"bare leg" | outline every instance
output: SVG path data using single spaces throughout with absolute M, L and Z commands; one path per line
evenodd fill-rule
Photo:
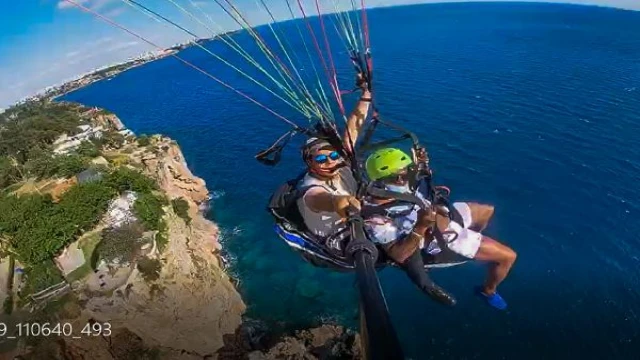
M 487 261 L 491 262 L 483 290 L 485 294 L 490 295 L 496 292 L 497 287 L 507 276 L 516 259 L 517 255 L 511 248 L 493 239 L 483 235 L 482 243 L 475 257 L 476 260 Z
M 468 202 L 467 204 L 469 207 L 471 212 L 472 224 L 467 228 L 480 232 L 486 228 L 494 213 L 494 206 L 490 205 L 476 203 L 472 202 Z

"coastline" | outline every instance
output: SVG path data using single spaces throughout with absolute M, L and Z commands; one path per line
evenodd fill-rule
M 163 206 L 167 242 L 163 250 L 158 250 L 157 239 L 145 257 L 162 263 L 157 277 L 150 281 L 135 263 L 116 272 L 117 284 L 106 290 L 95 286 L 98 274 L 91 273 L 80 279 L 68 280 L 68 290 L 63 296 L 71 294 L 75 300 L 65 304 L 56 314 L 58 321 L 72 324 L 75 329 L 93 322 L 108 324 L 112 331 L 106 343 L 104 337 L 53 340 L 46 338 L 35 346 L 20 340 L 15 350 L 1 355 L 21 355 L 23 359 L 38 359 L 44 352 L 56 359 L 105 359 L 122 358 L 113 353 L 134 354 L 137 359 L 269 359 L 296 358 L 305 359 L 360 358 L 358 334 L 351 330 L 328 324 L 312 329 L 297 330 L 284 334 L 275 334 L 258 320 L 244 317 L 247 307 L 226 268 L 218 240 L 220 231 L 216 224 L 204 216 L 210 197 L 205 181 L 191 172 L 179 146 L 173 139 L 160 135 L 150 136 L 146 145 L 141 145 L 138 137 L 130 135 L 124 149 L 106 156 L 117 155 L 127 166 L 138 169 L 158 184 L 158 191 L 170 201 L 178 199 L 186 201 L 187 207 L 186 214 L 179 214 L 171 204 Z M 91 114 L 94 127 L 110 124 L 127 132 L 126 127 L 117 116 L 103 109 L 93 108 Z M 105 225 L 99 225 L 67 247 L 63 253 L 91 234 L 101 230 Z

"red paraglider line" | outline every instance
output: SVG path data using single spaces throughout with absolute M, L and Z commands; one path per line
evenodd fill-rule
M 341 94 L 337 80 L 337 75 L 330 45 L 328 39 L 322 15 L 320 9 L 319 5 L 318 0 L 315 0 L 316 7 L 318 14 L 321 27 L 325 43 L 325 47 L 328 53 L 329 63 L 331 66 L 330 70 L 331 72 L 332 87 L 334 88 L 334 92 L 336 95 L 337 100 L 340 110 L 343 115 L 346 115 L 343 104 L 342 99 L 340 95 Z
M 363 26 L 363 32 L 365 36 L 365 47 L 366 47 L 365 51 L 368 52 L 370 51 L 370 41 L 368 21 L 365 6 L 365 0 L 361 0 L 361 6 Z M 373 68 L 372 57 L 368 53 L 366 59 L 367 62 L 368 72 L 372 74 Z
M 320 46 L 306 14 L 303 8 L 301 1 L 297 0 L 300 9 L 308 29 L 310 33 L 315 47 L 321 60 L 323 66 L 329 82 L 337 101 L 340 102 L 340 95 L 334 85 L 332 81 L 331 76 L 329 72 L 327 64 L 320 48 Z

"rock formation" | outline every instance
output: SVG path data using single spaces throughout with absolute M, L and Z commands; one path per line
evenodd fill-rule
M 173 213 L 170 206 L 166 208 L 169 240 L 167 247 L 159 256 L 163 264 L 159 279 L 151 283 L 146 282 L 137 270 L 133 271 L 127 282 L 110 297 L 94 297 L 87 299 L 85 315 L 102 322 L 110 322 L 114 328 L 123 327 L 140 337 L 146 346 L 163 348 L 200 356 L 212 355 L 223 346 L 223 335 L 233 333 L 240 324 L 245 305 L 222 268 L 216 253 L 218 246 L 218 227 L 198 213 L 198 205 L 208 199 L 208 193 L 203 180 L 194 176 L 186 166 L 183 155 L 178 147 L 165 138 L 154 144 L 151 151 L 144 151 L 140 156 L 145 172 L 157 180 L 161 189 L 170 198 L 183 198 L 189 203 L 192 222 L 188 225 Z
M 198 209 L 210 199 L 205 182 L 191 173 L 177 144 L 165 137 L 154 137 L 150 145 L 143 148 L 134 145 L 129 162 L 142 168 L 146 174 L 156 179 L 162 191 L 171 199 L 182 198 L 188 202 L 191 220 L 189 224 L 174 213 L 171 206 L 165 207 L 169 241 L 163 252 L 150 255 L 162 260 L 162 269 L 158 279 L 148 282 L 137 269 L 133 270 L 125 283 L 108 296 L 99 295 L 81 287 L 75 289 L 84 308 L 80 314 L 72 317 L 75 329 L 80 329 L 91 321 L 110 324 L 112 331 L 110 336 L 83 336 L 78 340 L 65 338 L 47 339 L 38 346 L 23 352 L 24 359 L 100 360 L 105 359 L 153 359 L 184 360 L 207 359 L 361 359 L 358 334 L 337 326 L 326 325 L 319 328 L 297 332 L 280 340 L 269 338 L 268 329 L 256 330 L 249 321 L 241 321 L 246 306 L 223 268 L 217 253 L 220 248 L 218 241 L 219 230 L 215 224 L 205 218 Z M 102 121 L 113 122 L 118 117 L 100 114 Z

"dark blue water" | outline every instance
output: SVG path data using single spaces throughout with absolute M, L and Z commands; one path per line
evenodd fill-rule
M 419 293 L 403 275 L 392 269 L 382 271 L 381 278 L 394 321 L 409 355 L 414 358 L 501 358 L 508 359 L 573 358 L 634 359 L 640 355 L 640 220 L 640 13 L 608 9 L 562 5 L 504 4 L 453 4 L 389 8 L 370 11 L 371 36 L 374 47 L 377 98 L 383 113 L 415 131 L 429 147 L 438 182 L 451 186 L 454 199 L 493 203 L 498 211 L 488 233 L 512 246 L 520 255 L 511 275 L 499 289 L 511 306 L 507 313 L 493 311 L 472 295 L 472 287 L 482 281 L 485 269 L 479 263 L 433 272 L 433 277 L 459 297 L 456 309 L 443 309 Z M 267 168 L 257 163 L 252 156 L 287 128 L 284 124 L 170 57 L 127 72 L 109 82 L 101 82 L 69 95 L 66 99 L 101 106 L 115 112 L 137 133 L 165 133 L 179 142 L 193 171 L 205 179 L 216 196 L 213 217 L 222 227 L 224 248 L 234 256 L 234 272 L 242 279 L 241 289 L 251 315 L 268 321 L 274 326 L 303 326 L 328 317 L 353 326 L 356 309 L 352 277 L 314 269 L 301 260 L 271 233 L 271 220 L 264 208 L 269 195 L 279 183 L 300 171 L 298 152 L 291 146 L 278 168 Z M 255 90 L 203 52 L 189 48 L 182 56 L 226 78 L 291 118 L 296 115 L 272 98 Z M 343 58 L 337 66 L 346 85 L 353 73 Z

